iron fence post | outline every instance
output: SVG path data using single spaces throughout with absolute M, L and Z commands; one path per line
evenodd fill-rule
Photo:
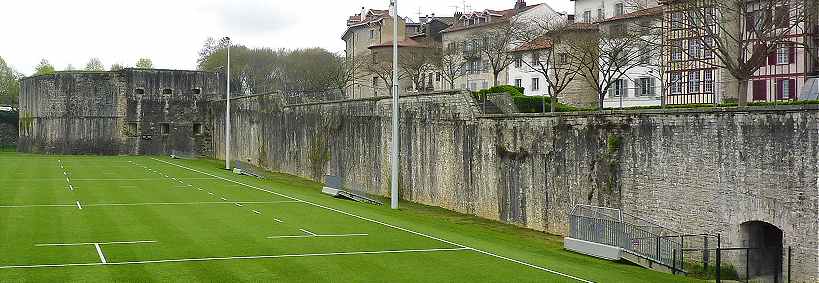
M 672 249 L 672 275 L 676 275 L 676 249 Z
M 749 282 L 750 273 L 749 272 L 750 267 L 749 269 L 750 262 L 749 264 L 750 253 L 750 249 L 746 249 L 746 257 L 745 264 L 746 262 L 745 271 L 746 278 L 745 283 Z
M 788 248 L 788 269 L 787 282 L 790 283 L 791 281 L 791 271 L 792 265 L 791 267 L 792 262 L 791 257 L 792 259 L 792 248 L 790 245 Z
M 716 267 L 715 265 L 716 271 L 716 283 L 721 283 L 721 235 L 717 233 L 717 238 L 716 259 Z
M 704 266 L 704 271 L 707 275 L 708 273 L 708 263 L 709 257 L 708 240 L 708 236 L 706 235 L 707 236 L 703 236 L 704 240 L 703 260 Z

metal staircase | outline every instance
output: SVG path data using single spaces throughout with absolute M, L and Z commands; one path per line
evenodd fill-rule
M 678 237 L 674 236 L 679 234 L 671 230 L 635 216 L 624 213 L 618 209 L 581 205 L 577 205 L 569 215 L 570 234 L 565 241 L 566 248 L 573 251 L 593 256 L 614 260 L 625 260 L 646 268 L 669 273 L 687 273 L 683 268 L 683 246 Z

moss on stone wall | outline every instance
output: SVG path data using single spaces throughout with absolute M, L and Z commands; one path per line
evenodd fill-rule
M 34 122 L 34 118 L 31 112 L 24 112 L 20 114 L 19 121 L 19 127 L 20 131 L 23 131 L 28 132 L 32 130 Z
M 327 141 L 325 137 L 321 136 L 316 136 L 311 140 L 308 156 L 311 166 L 312 177 L 317 178 L 321 178 L 325 175 L 327 162 L 331 160 L 330 152 L 327 146 Z

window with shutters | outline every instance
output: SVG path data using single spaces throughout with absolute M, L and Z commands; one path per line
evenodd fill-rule
M 588 23 L 592 22 L 591 15 L 591 11 L 585 11 L 583 14 L 583 21 L 587 23 Z
M 646 77 L 642 78 L 638 78 L 640 79 L 636 82 L 638 84 L 639 88 L 639 95 L 642 96 L 651 96 L 655 95 L 655 91 L 654 78 Z
M 522 87 L 522 80 L 520 79 L 515 79 L 514 81 L 514 85 L 517 87 Z
M 540 60 L 540 55 L 538 51 L 533 51 L 532 56 L 532 65 L 535 66 L 539 64 Z
M 603 9 L 598 9 L 597 12 L 597 19 L 598 21 L 601 20 L 605 19 L 605 13 Z
M 626 96 L 627 92 L 627 85 L 626 80 L 620 79 L 616 80 L 615 80 L 613 85 L 609 90 L 610 97 L 617 97 Z
M 532 78 L 532 82 L 531 89 L 534 91 L 539 91 L 540 89 L 540 83 L 539 78 Z
M 777 99 L 793 99 L 795 95 L 796 86 L 795 85 L 795 80 L 791 79 L 779 79 L 776 81 L 777 85 Z
M 523 64 L 523 60 L 521 54 L 520 56 L 519 54 L 515 56 L 514 62 L 514 66 L 517 68 L 521 68 Z

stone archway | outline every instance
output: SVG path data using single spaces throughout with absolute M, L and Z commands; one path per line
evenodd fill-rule
M 749 221 L 740 225 L 740 239 L 744 247 L 750 248 L 748 255 L 748 273 L 750 278 L 757 282 L 782 282 L 783 238 L 783 233 L 781 229 L 769 223 L 760 221 Z M 741 277 L 746 276 L 743 271 Z M 744 259 L 742 264 L 744 267 Z

